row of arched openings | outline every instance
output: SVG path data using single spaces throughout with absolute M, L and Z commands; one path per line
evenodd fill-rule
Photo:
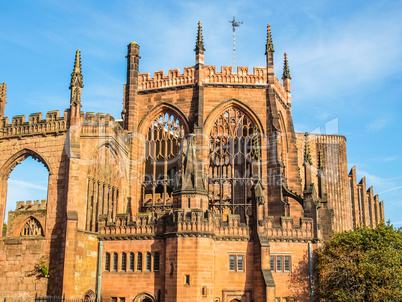
M 141 252 L 136 253 L 132 252 L 128 253 L 124 252 L 119 256 L 118 252 L 111 253 L 107 252 L 105 255 L 105 271 L 130 271 L 134 272 L 135 271 L 140 272 L 144 271 L 153 272 L 158 272 L 160 268 L 160 256 L 159 252 L 152 253 L 150 252 L 143 253 Z

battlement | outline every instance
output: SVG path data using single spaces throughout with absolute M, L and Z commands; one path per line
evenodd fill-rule
M 51 132 L 59 132 L 67 130 L 67 122 L 68 112 L 66 109 L 63 117 L 60 117 L 60 112 L 61 111 L 57 110 L 46 112 L 46 117 L 47 118 L 43 119 L 43 113 L 33 113 L 29 115 L 28 122 L 25 115 L 13 116 L 10 124 L 9 119 L 10 118 L 6 117 L 0 119 L 0 128 L 3 129 L 2 134 L 3 138 L 4 137 L 19 135 L 28 135 Z
M 274 217 L 267 217 L 263 222 L 263 226 L 265 229 L 265 234 L 267 234 L 268 239 L 292 239 L 299 240 L 313 238 L 314 236 L 314 224 L 313 219 L 309 218 L 300 218 L 300 226 L 294 224 L 294 219 L 291 217 L 281 217 L 280 223 L 279 227 L 274 224 Z
M 227 215 L 227 221 L 222 221 L 221 215 L 212 213 L 211 211 L 204 212 L 199 209 L 192 209 L 191 211 L 179 209 L 169 214 L 142 213 L 138 213 L 134 219 L 136 221 L 130 221 L 128 215 L 117 215 L 113 224 L 108 224 L 106 215 L 99 216 L 99 225 L 100 235 L 105 235 L 108 237 L 118 238 L 127 236 L 134 237 L 162 236 L 164 234 L 177 233 L 182 236 L 193 236 L 197 235 L 208 236 L 223 240 L 230 239 L 235 239 L 248 240 L 251 236 L 252 229 L 245 223 L 241 223 L 239 215 Z M 314 236 L 313 219 L 309 218 L 300 218 L 300 225 L 295 225 L 292 217 L 281 217 L 280 225 L 274 225 L 274 217 L 268 217 L 259 225 L 264 228 L 268 238 L 274 240 L 278 239 L 295 240 L 311 240 Z
M 253 67 L 253 73 L 249 73 L 248 67 L 240 66 L 237 69 L 237 73 L 233 73 L 232 66 L 221 66 L 221 72 L 216 72 L 216 66 L 210 65 L 204 66 L 205 76 L 204 82 L 207 83 L 245 84 L 264 85 L 267 83 L 267 72 L 265 67 Z
M 154 77 L 152 78 L 150 77 L 150 73 L 140 73 L 139 75 L 138 84 L 139 90 L 157 89 L 158 88 L 186 85 L 195 83 L 195 66 L 189 67 L 184 67 L 184 73 L 180 75 L 180 71 L 178 68 L 169 70 L 168 76 L 165 76 L 165 72 L 163 70 L 154 72 Z
M 16 211 L 31 211 L 42 210 L 46 210 L 47 202 L 46 198 L 42 200 L 34 200 L 32 203 L 32 200 L 22 201 L 17 201 L 16 204 Z
M 92 135 L 98 135 L 100 132 L 106 134 L 124 131 L 123 130 L 121 123 L 117 120 L 110 114 L 88 112 L 81 116 L 85 118 L 83 118 L 81 126 L 81 134 Z

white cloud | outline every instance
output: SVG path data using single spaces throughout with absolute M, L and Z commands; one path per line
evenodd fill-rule
M 366 128 L 369 132 L 375 132 L 381 130 L 386 127 L 389 122 L 389 119 L 382 118 L 378 118 L 367 125 Z
M 13 186 L 14 188 L 21 189 L 26 189 L 26 188 L 39 190 L 43 191 L 47 191 L 47 187 L 41 185 L 37 185 L 29 182 L 19 180 L 9 179 L 8 182 L 8 184 Z

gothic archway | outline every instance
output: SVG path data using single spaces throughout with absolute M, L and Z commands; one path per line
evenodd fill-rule
M 48 191 L 49 185 L 49 180 L 51 175 L 53 174 L 49 164 L 48 160 L 41 155 L 37 152 L 31 149 L 25 148 L 15 153 L 7 159 L 0 169 L 0 218 L 4 221 L 6 217 L 7 192 L 8 190 L 8 182 L 11 173 L 15 168 L 18 165 L 28 158 L 35 160 L 42 164 L 46 169 L 48 173 L 47 178 L 48 178 L 46 187 L 46 191 Z M 1 232 L 0 236 L 2 236 Z
M 142 293 L 138 295 L 134 298 L 133 302 L 154 302 L 156 301 L 154 297 L 150 294 L 146 293 Z
M 247 223 L 248 217 L 252 216 L 252 203 L 253 197 L 251 189 L 260 176 L 261 144 L 261 131 L 256 120 L 253 119 L 243 108 L 236 106 L 230 106 L 221 111 L 210 126 L 208 135 L 209 139 L 209 161 L 208 182 L 209 208 L 215 212 L 223 215 L 224 220 L 228 214 L 239 214 L 241 222 Z

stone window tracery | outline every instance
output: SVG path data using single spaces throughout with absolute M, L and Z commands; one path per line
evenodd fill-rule
M 215 213 L 222 214 L 225 221 L 228 214 L 239 214 L 241 222 L 247 223 L 247 217 L 252 215 L 251 204 L 253 198 L 251 189 L 254 183 L 259 176 L 260 144 L 260 136 L 257 125 L 241 110 L 232 106 L 220 114 L 214 123 L 211 131 L 209 135 L 210 148 L 209 157 L 209 179 L 208 184 L 209 206 Z
M 167 112 L 161 112 L 151 124 L 148 130 L 145 145 L 145 172 L 143 186 L 143 211 L 166 210 L 172 208 L 172 193 L 175 188 L 177 181 L 179 166 L 181 163 L 181 156 L 182 140 L 184 139 L 185 133 L 183 126 L 179 119 L 171 113 Z
M 86 226 L 86 230 L 96 232 L 98 231 L 98 219 L 99 215 L 105 215 L 109 221 L 115 221 L 121 193 L 120 195 L 121 180 L 124 176 L 124 170 L 115 151 L 111 145 L 105 145 L 97 150 L 92 159 L 92 165 L 89 167 L 87 185 L 87 205 Z
M 43 230 L 41 225 L 39 221 L 33 217 L 30 217 L 25 223 L 22 228 L 20 234 L 20 236 L 24 236 L 22 237 L 29 236 L 43 236 Z

